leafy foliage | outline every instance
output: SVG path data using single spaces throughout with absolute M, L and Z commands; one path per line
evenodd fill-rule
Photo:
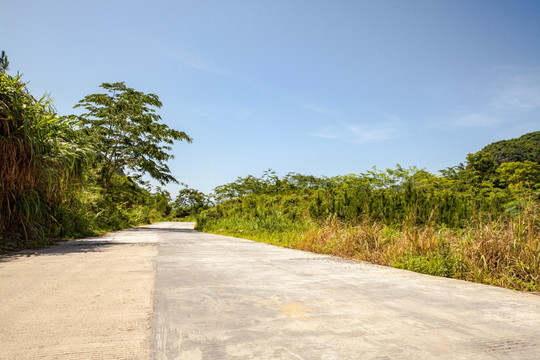
M 143 174 L 148 174 L 162 184 L 176 181 L 166 163 L 174 156 L 168 152 L 175 140 L 183 140 L 191 142 L 191 138 L 184 132 L 172 129 L 165 124 L 160 123 L 161 117 L 155 113 L 155 108 L 161 108 L 162 104 L 156 94 L 145 94 L 128 87 L 122 82 L 116 83 L 104 83 L 100 86 L 108 92 L 85 96 L 75 107 L 84 107 L 87 112 L 79 117 L 82 127 L 82 132 L 86 137 L 87 142 L 92 145 L 99 168 L 100 182 L 104 189 L 109 189 L 114 174 L 125 174 L 130 171 L 132 178 L 139 180 Z
M 210 197 L 198 190 L 190 188 L 185 184 L 181 184 L 185 187 L 180 190 L 173 204 L 174 209 L 174 216 L 178 218 L 192 216 L 198 214 L 202 211 L 208 209 L 212 204 Z
M 0 55 L 0 73 L 6 73 L 9 68 L 9 62 L 6 55 L 4 50 L 3 49 Z
M 540 291 L 540 169 L 538 164 L 530 161 L 497 164 L 488 153 L 480 152 L 467 155 L 465 164 L 443 171 L 439 177 L 416 167 L 379 170 L 375 168 L 364 173 L 325 178 L 290 173 L 281 178 L 269 170 L 259 178 L 251 175 L 215 188 L 218 205 L 198 214 L 197 229 L 245 237 L 284 246 L 370 261 L 440 276 L 452 277 L 521 289 Z
M 49 98 L 45 96 L 37 100 L 30 94 L 20 77 L 6 74 L 9 64 L 3 51 L 0 57 L 0 251 L 43 245 L 54 239 L 95 234 L 159 220 L 170 219 L 173 215 L 170 193 L 158 188 L 155 192 L 140 177 L 146 173 L 163 183 L 175 180 L 165 162 L 173 156 L 168 152 L 174 140 L 192 141 L 184 132 L 174 130 L 159 122 L 160 118 L 153 109 L 162 105 L 156 95 L 142 93 L 126 87 L 123 83 L 102 84 L 109 94 L 96 94 L 85 97 L 78 105 L 83 107 L 89 112 L 81 117 L 62 117 L 57 115 Z
M 515 139 L 499 141 L 488 145 L 482 149 L 482 153 L 489 153 L 496 163 L 533 161 L 540 164 L 540 131 L 529 133 Z
M 56 232 L 61 220 L 58 216 L 63 202 L 69 196 L 73 183 L 80 179 L 87 151 L 79 146 L 70 121 L 55 114 L 50 99 L 46 97 L 36 100 L 30 95 L 19 76 L 12 77 L 2 72 L 0 79 L 0 233 L 4 240 L 11 242 L 22 240 L 27 242 L 33 239 L 42 239 Z

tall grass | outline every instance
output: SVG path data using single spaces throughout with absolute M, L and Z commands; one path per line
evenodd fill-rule
M 254 218 L 246 217 L 225 217 L 206 222 L 202 225 L 199 218 L 195 229 L 218 234 L 228 235 L 246 238 L 257 241 L 285 247 L 296 247 L 301 239 L 303 234 L 315 225 L 312 221 L 306 220 L 293 221 L 289 219 L 275 215 Z
M 473 221 L 466 228 L 459 230 L 433 225 L 392 227 L 375 222 L 365 221 L 355 224 L 343 223 L 333 217 L 324 220 L 316 227 L 305 233 L 295 247 L 300 249 L 387 265 L 433 275 L 456 278 L 522 290 L 540 291 L 540 235 L 537 205 L 532 211 L 523 213 L 519 218 L 502 217 L 494 221 L 488 222 Z
M 0 235 L 3 247 L 9 247 L 18 243 L 45 242 L 47 237 L 57 231 L 59 222 L 60 208 L 73 180 L 80 176 L 85 154 L 84 150 L 76 146 L 72 128 L 67 120 L 56 115 L 50 100 L 45 96 L 38 100 L 34 99 L 28 92 L 18 76 L 12 77 L 2 73 L 0 77 Z
M 381 264 L 433 275 L 449 277 L 527 291 L 540 291 L 540 209 L 538 203 L 531 201 L 515 214 L 505 214 L 496 219 L 490 220 L 483 217 L 472 219 L 462 228 L 450 228 L 432 221 L 421 225 L 413 219 L 409 219 L 398 225 L 391 225 L 365 217 L 361 220 L 346 222 L 333 215 L 317 221 L 304 217 L 292 219 L 278 212 L 271 215 L 255 216 L 214 212 L 214 217 L 208 216 L 208 212 L 199 218 L 197 228 L 205 231 L 242 237 L 282 246 Z

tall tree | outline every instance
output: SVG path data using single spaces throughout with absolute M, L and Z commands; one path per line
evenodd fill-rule
M 210 199 L 207 195 L 202 192 L 195 189 L 190 188 L 185 184 L 181 184 L 185 187 L 180 190 L 173 204 L 175 209 L 176 215 L 178 217 L 197 214 L 197 213 L 210 207 L 212 203 Z
M 107 93 L 92 94 L 83 98 L 75 107 L 84 107 L 87 112 L 80 116 L 82 131 L 86 136 L 96 153 L 96 158 L 98 165 L 101 184 L 105 190 L 109 188 L 114 175 L 128 173 L 139 180 L 143 174 L 147 174 L 161 183 L 177 182 L 166 163 L 173 155 L 169 153 L 175 140 L 193 141 L 185 132 L 172 129 L 165 124 L 160 123 L 161 117 L 155 112 L 155 108 L 161 108 L 162 104 L 157 95 L 144 93 L 127 87 L 122 81 L 116 83 L 103 83 L 100 87 L 105 89 Z

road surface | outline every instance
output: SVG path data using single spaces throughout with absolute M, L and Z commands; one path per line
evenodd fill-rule
M 145 268 L 122 272 L 111 271 L 111 277 L 126 278 L 125 282 L 135 289 L 133 273 L 142 278 L 142 284 L 149 279 L 147 263 L 151 263 L 154 277 L 150 277 L 153 293 L 144 286 L 137 301 L 142 303 L 153 296 L 152 316 L 139 316 L 140 327 L 133 325 L 131 332 L 139 340 L 128 343 L 129 337 L 124 336 L 124 344 L 140 354 L 140 358 L 163 359 L 526 359 L 540 359 L 540 297 L 489 286 L 442 278 L 267 245 L 246 240 L 195 232 L 190 223 L 158 223 L 121 232 L 105 238 L 99 252 L 89 252 L 89 256 L 112 251 L 139 249 L 138 258 Z M 11 265 L 22 266 L 30 257 L 0 262 L 0 290 Z M 3 323 L 0 327 L 0 348 L 14 346 L 1 341 L 12 325 Z M 2 298 L 0 302 L 0 316 L 10 312 Z M 75 347 L 83 348 L 86 342 L 97 341 L 80 337 Z M 121 355 L 120 348 L 116 358 L 134 358 L 129 355 Z M 116 315 L 119 326 L 124 322 L 121 315 Z M 127 334 L 127 330 L 119 329 L 118 335 Z M 119 264 L 129 260 L 124 257 L 117 260 Z

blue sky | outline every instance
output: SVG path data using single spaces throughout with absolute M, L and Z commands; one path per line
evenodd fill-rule
M 195 139 L 192 144 L 178 143 L 173 150 L 176 158 L 168 164 L 178 180 L 207 193 L 217 186 L 250 174 L 258 176 L 269 167 L 281 175 L 291 172 L 329 176 L 363 172 L 374 166 L 381 169 L 414 165 L 432 172 L 462 163 L 467 155 L 492 142 L 540 130 L 540 1 L 455 0 L 451 1 L 319 1 L 315 0 L 219 1 L 54 1 L 0 0 L 0 48 L 9 55 L 11 74 L 20 71 L 35 97 L 49 92 L 60 115 L 75 113 L 72 107 L 87 94 L 99 92 L 101 83 L 121 81 L 140 91 L 157 94 L 165 105 L 158 113 L 169 126 L 186 132 Z M 178 185 L 167 186 L 174 197 Z

